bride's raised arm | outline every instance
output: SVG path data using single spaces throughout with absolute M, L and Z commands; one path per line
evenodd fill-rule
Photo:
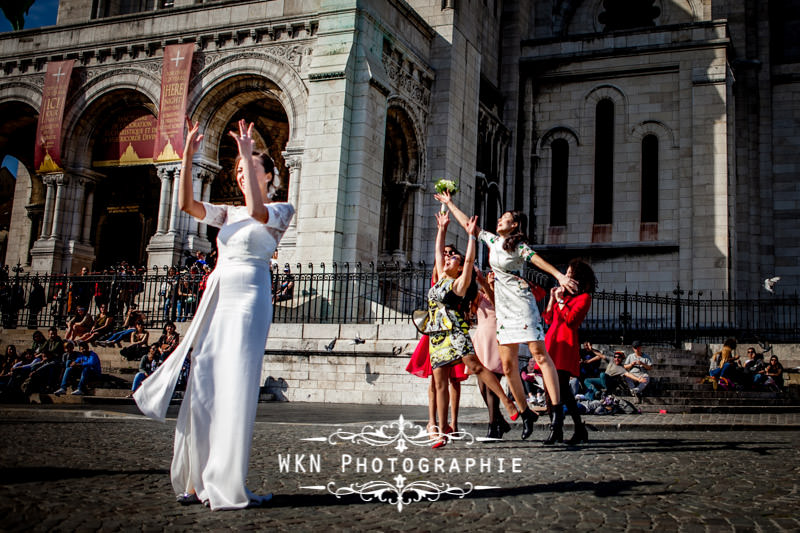
M 179 208 L 196 219 L 205 219 L 206 211 L 202 203 L 195 200 L 194 196 L 192 174 L 192 159 L 203 139 L 204 135 L 199 133 L 199 121 L 193 124 L 188 116 L 186 118 L 188 129 L 184 146 L 184 152 L 182 160 L 182 165 L 179 183 Z

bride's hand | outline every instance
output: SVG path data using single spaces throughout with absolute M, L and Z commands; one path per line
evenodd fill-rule
M 193 124 L 190 118 L 185 116 L 188 129 L 184 147 L 185 155 L 191 159 L 198 149 L 205 135 L 199 133 L 199 121 Z
M 254 124 L 252 123 L 247 124 L 246 120 L 242 119 L 238 121 L 239 133 L 232 131 L 228 134 L 235 139 L 238 145 L 239 155 L 243 158 L 251 159 L 255 143 L 252 134 Z

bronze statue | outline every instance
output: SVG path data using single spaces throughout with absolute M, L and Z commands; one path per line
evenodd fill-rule
M 24 15 L 27 15 L 30 8 L 34 2 L 34 0 L 0 0 L 0 8 L 12 26 L 13 30 L 20 30 L 24 28 Z

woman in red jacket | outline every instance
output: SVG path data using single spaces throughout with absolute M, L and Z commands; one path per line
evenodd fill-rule
M 588 433 L 577 409 L 577 403 L 569 387 L 570 377 L 578 377 L 580 373 L 580 346 L 578 336 L 578 329 L 591 308 L 592 293 L 596 290 L 597 280 L 591 267 L 581 260 L 573 259 L 569 264 L 566 275 L 578 282 L 578 290 L 573 294 L 569 294 L 560 286 L 552 288 L 546 311 L 542 315 L 543 320 L 550 325 L 545 338 L 545 346 L 552 359 L 557 370 L 559 384 L 562 400 L 574 422 L 575 430 L 574 434 L 566 443 L 572 445 L 588 441 Z M 563 441 L 563 431 L 560 427 L 552 430 L 544 443 L 549 444 Z

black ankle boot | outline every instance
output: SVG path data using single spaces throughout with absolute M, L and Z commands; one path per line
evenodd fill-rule
M 490 423 L 488 427 L 488 431 L 486 437 L 492 439 L 497 439 L 501 438 L 501 435 L 498 430 L 498 425 L 495 423 Z
M 522 440 L 525 440 L 532 434 L 536 420 L 538 419 L 538 415 L 528 408 L 521 413 L 523 427 L 521 436 Z
M 564 419 L 563 404 L 552 405 L 551 416 L 550 432 L 548 436 L 543 442 L 544 445 L 551 445 L 557 442 L 563 442 L 563 425 Z
M 503 434 L 508 433 L 511 429 L 511 427 L 504 417 L 501 416 L 497 425 L 499 436 L 498 438 L 502 438 Z
M 569 439 L 565 441 L 565 444 L 573 446 L 583 443 L 588 443 L 589 440 L 588 431 L 585 424 L 581 421 L 575 421 L 575 428 L 573 436 Z

